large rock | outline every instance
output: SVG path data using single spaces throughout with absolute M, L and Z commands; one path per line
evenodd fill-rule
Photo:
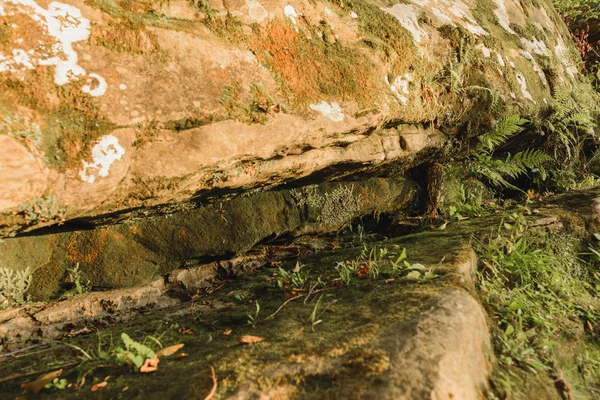
M 411 124 L 454 128 L 467 120 L 471 128 L 491 121 L 490 109 L 513 109 L 532 115 L 551 100 L 552 87 L 576 85 L 577 77 L 570 36 L 548 0 L 522 3 L 514 0 L 410 1 L 396 4 L 374 0 L 262 2 L 255 0 L 194 2 L 140 0 L 117 2 L 69 0 L 65 3 L 28 0 L 2 0 L 0 6 L 0 140 L 0 236 L 75 219 L 128 213 L 135 209 L 173 205 L 266 186 L 272 187 L 300 179 L 335 178 L 392 164 L 396 173 L 425 160 L 429 149 L 441 146 L 445 138 L 437 129 L 424 130 Z

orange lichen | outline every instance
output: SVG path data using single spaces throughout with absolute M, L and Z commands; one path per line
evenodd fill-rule
M 275 19 L 266 26 L 260 27 L 255 40 L 251 42 L 250 46 L 256 55 L 278 75 L 288 96 L 298 102 L 303 103 L 320 99 L 352 99 L 361 102 L 368 102 L 372 99 L 372 95 L 376 90 L 373 68 L 365 57 L 357 50 L 349 47 L 345 47 L 339 43 L 330 44 L 320 39 L 310 39 L 299 33 L 289 24 L 279 19 Z
M 104 252 L 110 232 L 106 229 L 99 229 L 96 235 L 89 235 L 88 232 L 76 232 L 72 234 L 67 245 L 67 259 L 73 262 L 78 262 L 87 264 L 92 263 Z

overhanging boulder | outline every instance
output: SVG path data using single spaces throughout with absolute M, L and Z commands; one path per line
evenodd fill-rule
M 293 182 L 339 178 L 359 172 L 382 171 L 382 167 L 393 165 L 396 173 L 431 158 L 429 150 L 441 147 L 454 129 L 468 121 L 469 128 L 489 124 L 496 115 L 510 110 L 532 116 L 552 101 L 552 88 L 577 86 L 576 55 L 569 34 L 548 0 L 525 3 L 513 0 L 411 1 L 401 3 L 355 0 L 339 2 L 294 0 L 290 2 L 228 1 L 138 1 L 70 0 L 65 3 L 24 0 L 6 0 L 0 3 L 0 91 L 0 236 L 5 236 L 78 218 L 98 218 L 143 209 L 174 210 L 186 203 Z

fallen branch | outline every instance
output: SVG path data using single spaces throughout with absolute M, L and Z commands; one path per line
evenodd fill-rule
M 211 373 L 211 377 L 213 382 L 213 386 L 210 392 L 205 398 L 204 400 L 211 400 L 215 393 L 217 388 L 217 387 L 218 384 L 214 369 L 211 365 L 210 367 Z

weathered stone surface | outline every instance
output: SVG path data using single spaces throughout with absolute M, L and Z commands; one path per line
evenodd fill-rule
M 37 299 L 46 299 L 56 294 L 68 278 L 67 270 L 79 264 L 83 282 L 89 281 L 89 286 L 110 288 L 129 287 L 145 283 L 157 276 L 184 265 L 211 257 L 221 259 L 243 254 L 259 242 L 285 234 L 296 236 L 304 234 L 336 231 L 356 218 L 372 213 L 409 212 L 418 197 L 419 187 L 413 182 L 402 179 L 373 178 L 365 181 L 330 183 L 295 189 L 259 193 L 161 217 L 144 218 L 131 222 L 92 229 L 4 239 L 0 244 L 0 268 L 23 270 L 28 267 L 36 270 L 30 292 Z
M 395 163 L 399 172 L 424 160 L 419 151 L 440 147 L 445 137 L 435 128 L 408 134 L 412 126 L 422 124 L 453 128 L 467 120 L 472 127 L 489 124 L 492 98 L 529 116 L 551 101 L 551 88 L 578 84 L 570 37 L 548 0 L 523 5 L 515 0 L 381 3 L 377 0 L 357 0 L 341 3 L 295 1 L 262 3 L 254 0 L 229 2 L 133 1 L 108 5 L 100 0 L 49 3 L 32 0 L 3 0 L 0 4 L 0 143 L 4 151 L 0 152 L 0 236 L 4 236 L 81 217 L 92 218 L 144 208 L 174 205 L 197 199 L 268 186 L 272 187 L 299 179 L 334 178 Z
M 439 280 L 418 282 L 398 277 L 390 281 L 365 278 L 349 286 L 335 284 L 328 273 L 334 261 L 352 258 L 361 248 L 347 249 L 301 258 L 310 275 L 319 276 L 328 282 L 326 303 L 331 311 L 319 316 L 323 320 L 312 329 L 303 315 L 314 309 L 316 293 L 308 304 L 300 299 L 280 309 L 284 298 L 271 273 L 263 270 L 228 283 L 227 288 L 177 306 L 181 302 L 168 296 L 176 282 L 191 288 L 211 288 L 206 279 L 214 279 L 214 264 L 173 273 L 167 286 L 161 280 L 144 287 L 78 295 L 58 303 L 37 303 L 0 313 L 0 337 L 4 352 L 13 351 L 40 339 L 65 338 L 92 330 L 106 320 L 114 323 L 129 319 L 138 308 L 154 310 L 127 326 L 119 325 L 118 331 L 132 334 L 165 324 L 193 330 L 192 336 L 176 336 L 185 342 L 189 357 L 179 361 L 178 365 L 188 371 L 207 354 L 219 377 L 219 397 L 236 399 L 261 398 L 321 398 L 333 393 L 340 398 L 413 399 L 417 398 L 462 399 L 480 399 L 487 386 L 493 358 L 484 312 L 478 302 L 467 293 L 455 276 L 468 248 L 456 253 L 457 247 L 452 241 L 433 245 L 422 241 L 422 247 L 410 249 L 411 261 L 423 263 L 441 276 Z M 194 398 L 206 391 L 204 385 L 189 385 L 185 374 L 178 373 L 169 378 L 169 388 Z M 277 314 L 272 319 L 262 315 L 256 329 L 249 326 L 243 313 L 249 306 L 244 299 L 260 301 L 262 312 Z M 134 399 L 143 396 L 154 398 L 157 394 L 151 383 L 139 388 L 133 375 L 127 381 Z M 237 336 L 243 334 L 261 335 L 268 339 L 264 344 L 247 347 L 234 344 Z M 87 335 L 80 340 L 94 340 L 93 347 L 98 345 L 96 335 Z M 397 240 L 377 245 L 398 246 L 404 241 Z M 0 363 L 0 377 L 6 365 Z M 65 399 L 76 393 L 68 390 Z M 258 261 L 246 258 L 248 264 Z M 86 350 L 87 344 L 78 342 Z M 165 313 L 159 309 L 169 307 Z

